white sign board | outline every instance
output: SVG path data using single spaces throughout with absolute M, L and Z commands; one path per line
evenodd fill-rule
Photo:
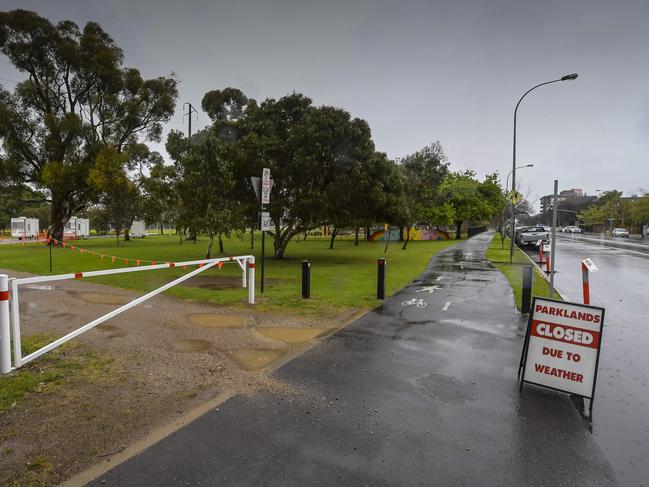
M 263 168 L 262 174 L 261 189 L 261 204 L 268 204 L 269 202 L 271 186 L 270 172 L 270 168 Z
M 590 258 L 585 258 L 587 259 L 582 260 L 583 265 L 591 272 L 595 272 L 598 271 L 598 268 Z
M 564 302 L 535 297 L 529 321 L 524 351 L 523 381 L 592 399 L 594 394 L 605 309 L 581 304 Z
M 268 212 L 260 212 L 260 223 L 261 231 L 268 231 L 272 230 L 271 223 L 270 213 Z

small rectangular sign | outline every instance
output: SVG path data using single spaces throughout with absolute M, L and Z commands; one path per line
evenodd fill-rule
M 535 297 L 533 301 L 524 348 L 523 381 L 592 399 L 594 393 L 604 320 L 604 309 L 576 303 L 564 302 Z
M 587 259 L 582 260 L 582 262 L 590 272 L 597 272 L 598 270 L 598 268 L 590 258 L 585 258 Z
M 272 186 L 270 176 L 270 168 L 263 168 L 262 174 L 261 187 L 261 204 L 269 204 L 270 194 L 271 188 Z
M 268 231 L 272 230 L 271 224 L 272 226 L 272 224 L 269 212 L 260 212 L 260 225 L 261 231 Z

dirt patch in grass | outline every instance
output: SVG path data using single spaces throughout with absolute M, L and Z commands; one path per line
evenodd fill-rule
M 94 464 L 105 461 L 142 437 L 225 391 L 244 393 L 267 390 L 298 394 L 291 387 L 268 377 L 267 368 L 278 360 L 284 360 L 293 349 L 334 330 L 354 314 L 355 310 L 316 318 L 279 315 L 252 308 L 231 308 L 186 301 L 160 295 L 100 325 L 0 380 L 0 485 L 55 485 Z M 95 284 L 86 279 L 54 282 L 51 289 L 21 289 L 21 320 L 24 355 L 112 310 L 142 294 Z
M 234 289 L 242 287 L 242 278 L 240 277 L 209 275 L 199 275 L 186 281 L 181 284 L 182 287 L 198 288 L 212 290 Z M 265 282 L 268 287 L 273 285 L 284 281 L 277 279 L 270 279 L 266 278 Z

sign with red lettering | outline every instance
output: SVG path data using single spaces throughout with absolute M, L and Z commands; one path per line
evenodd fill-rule
M 532 311 L 530 315 L 521 364 L 523 371 L 522 381 L 546 387 L 591 399 L 594 395 L 604 319 L 604 308 L 574 303 L 564 302 L 535 297 L 532 306 Z

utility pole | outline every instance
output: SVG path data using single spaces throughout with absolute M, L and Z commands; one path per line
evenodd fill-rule
M 551 256 L 550 285 L 550 298 L 554 299 L 554 278 L 555 270 L 556 248 L 556 233 L 558 202 L 558 180 L 554 180 L 553 210 L 552 219 L 551 249 Z
M 190 138 L 192 133 L 192 114 L 194 113 L 198 113 L 190 102 L 185 102 L 183 105 L 183 111 L 187 105 L 188 109 L 188 113 L 183 113 L 183 118 L 188 115 L 188 138 Z

